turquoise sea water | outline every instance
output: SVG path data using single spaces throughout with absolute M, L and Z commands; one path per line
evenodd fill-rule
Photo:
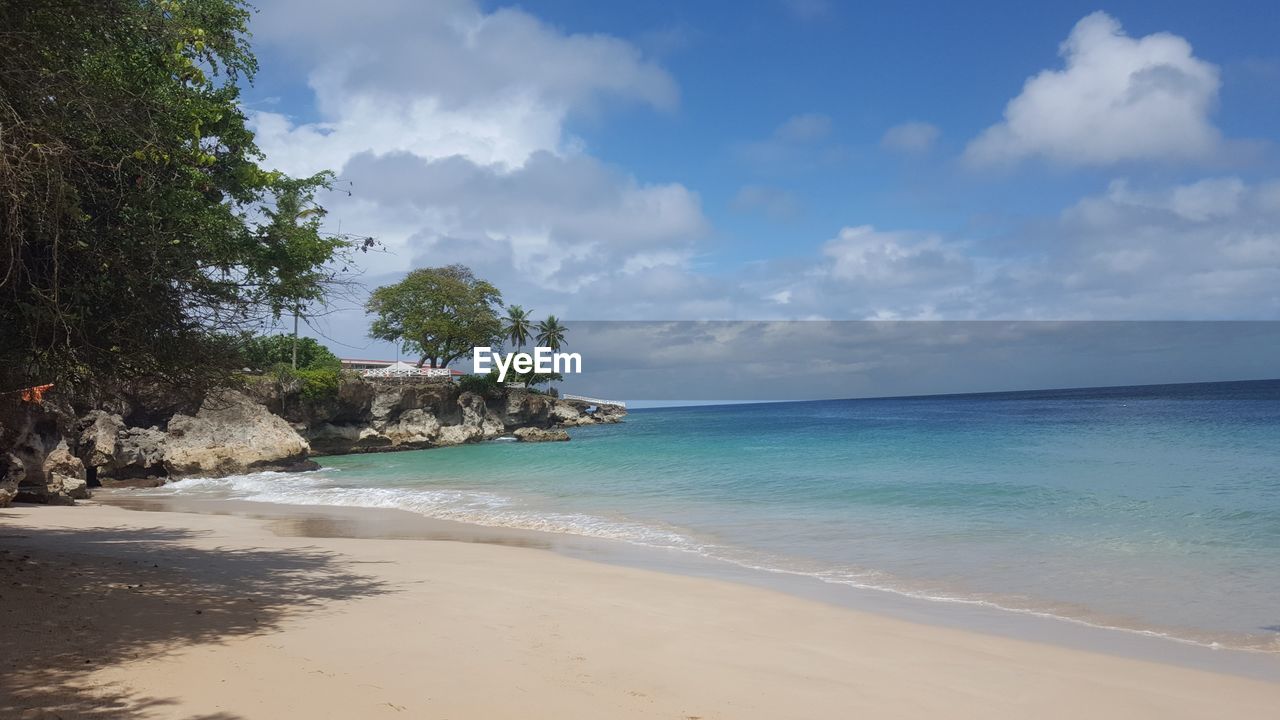
M 321 472 L 291 475 L 274 473 L 175 483 L 158 491 L 287 503 L 395 507 L 446 519 L 598 536 L 675 549 L 761 570 L 809 575 L 833 584 L 872 588 L 939 601 L 982 604 L 1215 645 L 1280 653 L 1280 381 L 635 410 L 623 425 L 575 428 L 571 443 L 530 444 L 505 442 L 413 452 L 324 458 Z

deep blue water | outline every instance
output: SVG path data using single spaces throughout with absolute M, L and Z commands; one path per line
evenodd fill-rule
M 184 481 L 163 490 L 280 502 L 398 507 L 444 518 L 602 536 L 679 549 L 750 567 L 812 575 L 827 581 L 947 601 L 981 603 L 1203 642 L 1280 652 L 1280 381 L 634 410 L 623 425 L 574 429 L 571 443 L 528 444 L 503 442 L 415 452 L 326 458 L 326 471 L 303 475 L 266 474 L 219 480 Z

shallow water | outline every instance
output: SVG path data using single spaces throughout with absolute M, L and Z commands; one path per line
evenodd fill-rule
M 809 575 L 833 584 L 871 588 L 944 602 L 980 604 L 1219 646 L 1280 652 L 1280 478 L 1280 381 L 687 408 L 633 411 L 625 425 L 575 428 L 571 443 L 529 444 L 505 442 L 424 451 L 324 458 L 325 471 L 295 475 L 274 473 L 181 482 L 147 492 L 313 505 L 395 507 L 439 518 L 611 538 L 678 550 L 764 571 Z

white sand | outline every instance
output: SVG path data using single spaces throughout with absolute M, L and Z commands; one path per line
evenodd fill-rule
M 71 508 L 27 507 L 0 510 L 0 618 L 4 628 L 0 717 L 205 718 L 674 718 L 1264 718 L 1280 712 L 1280 684 L 899 621 L 730 583 L 592 563 L 534 549 L 477 543 L 277 536 L 263 521 L 236 517 L 136 511 L 91 505 Z

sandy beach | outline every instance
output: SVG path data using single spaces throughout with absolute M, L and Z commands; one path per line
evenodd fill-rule
M 307 537 L 255 518 L 132 510 L 89 503 L 78 507 L 15 507 L 0 511 L 0 604 L 5 630 L 0 716 L 7 718 L 576 718 L 992 718 L 1196 718 L 1268 716 L 1280 705 L 1280 684 L 901 621 L 753 587 L 573 559 L 495 535 L 488 541 Z

